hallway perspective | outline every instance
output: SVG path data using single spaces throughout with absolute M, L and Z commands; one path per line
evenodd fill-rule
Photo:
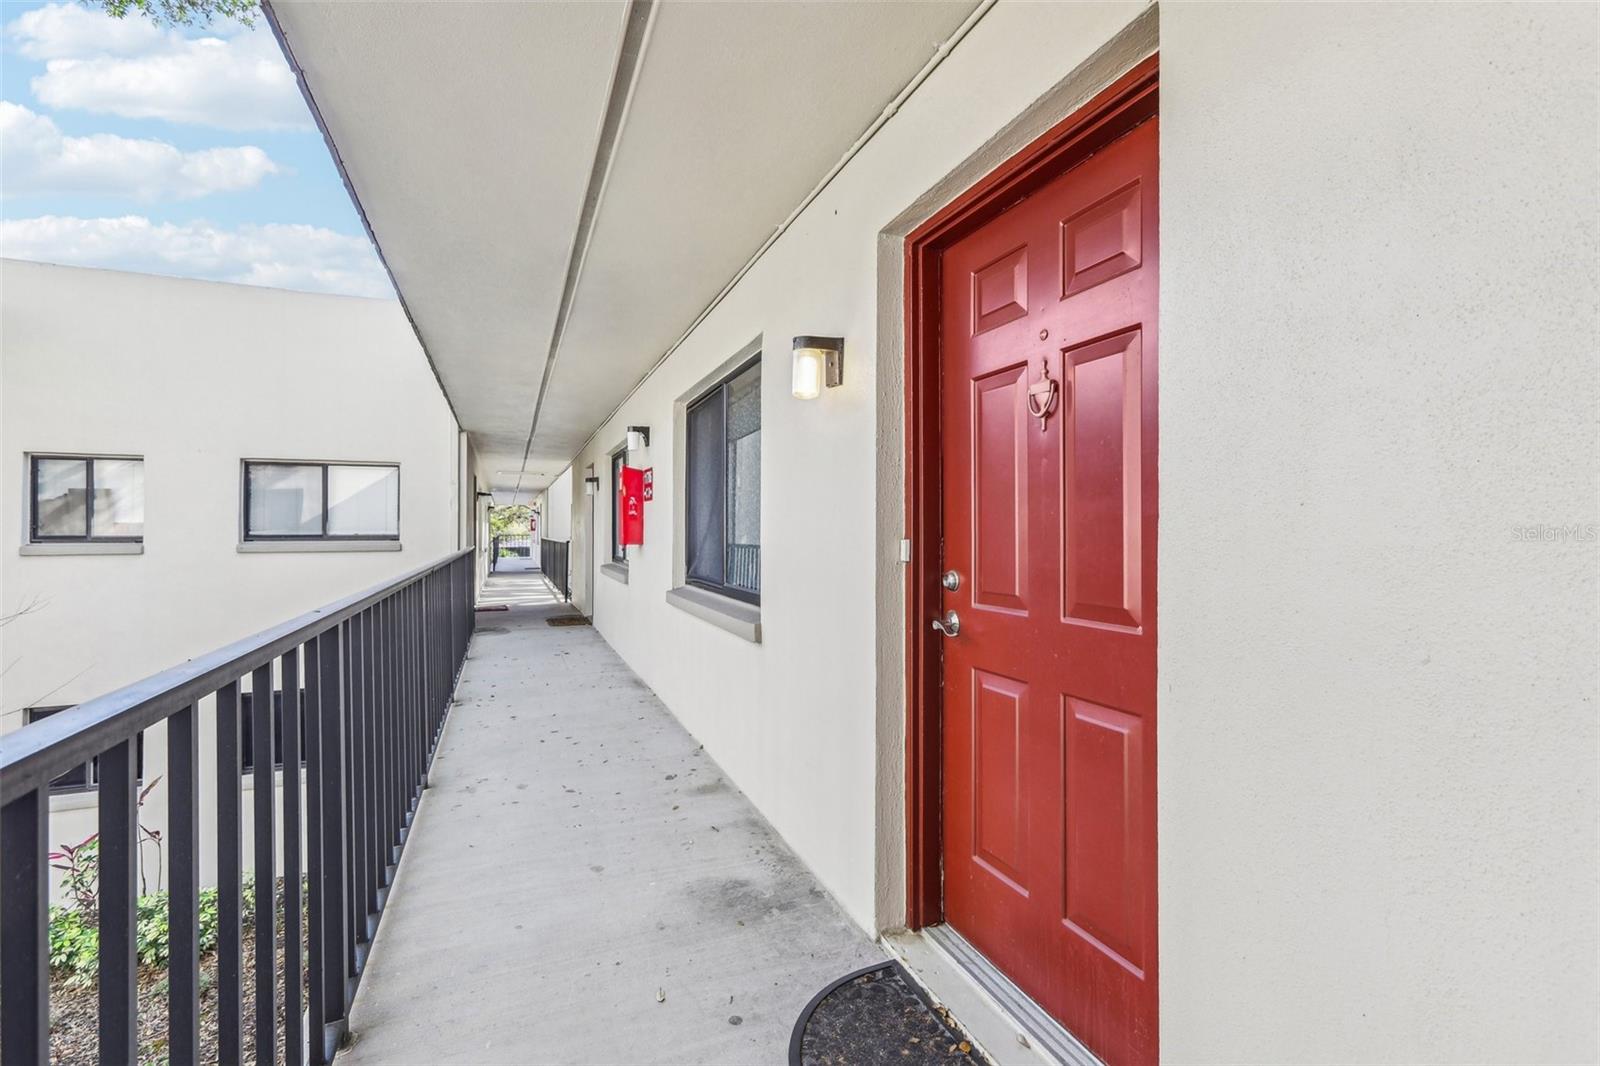
M 513 603 L 507 612 L 480 612 L 458 692 L 351 1017 L 354 1043 L 340 1061 L 359 1063 L 688 1062 L 783 1062 L 791 1028 L 810 996 L 834 977 L 884 957 L 823 890 L 710 758 L 590 626 L 547 626 L 547 618 L 573 610 L 553 600 L 538 574 L 491 576 L 479 604 Z

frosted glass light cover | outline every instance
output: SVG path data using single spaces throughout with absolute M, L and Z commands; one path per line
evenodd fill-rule
M 822 349 L 812 348 L 796 348 L 793 352 L 792 393 L 794 397 L 804 400 L 814 399 L 820 394 L 823 376 L 825 354 Z

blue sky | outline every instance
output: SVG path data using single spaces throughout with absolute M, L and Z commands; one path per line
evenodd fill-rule
M 393 295 L 305 104 L 263 18 L 249 29 L 230 22 L 183 29 L 160 27 L 135 14 L 121 21 L 76 3 L 0 0 L 0 254 L 19 258 L 371 296 Z

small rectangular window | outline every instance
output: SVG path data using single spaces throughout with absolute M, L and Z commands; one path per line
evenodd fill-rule
M 30 457 L 30 541 L 43 543 L 103 541 L 136 543 L 143 540 L 144 502 L 143 460 L 139 458 L 35 455 Z
M 75 766 L 51 781 L 49 788 L 50 794 L 67 794 L 91 791 L 98 788 L 98 757 Z M 26 708 L 24 714 L 25 724 L 32 724 L 69 709 L 69 706 L 47 706 Z M 138 780 L 143 780 L 143 735 L 141 731 L 136 741 L 136 764 Z
M 760 364 L 758 356 L 694 402 L 686 412 L 686 576 L 689 583 L 754 603 L 760 602 L 760 495 L 761 435 Z
M 245 691 L 240 693 L 241 726 L 240 741 L 242 772 L 246 774 L 253 773 L 254 767 L 253 692 Z M 273 767 L 280 770 L 283 766 L 283 691 L 275 689 L 272 694 L 273 716 Z M 300 688 L 299 696 L 300 735 L 302 739 L 301 764 L 305 766 L 305 715 L 306 701 L 305 688 Z
M 622 485 L 622 472 L 626 464 L 627 451 L 623 449 L 613 454 L 611 460 L 611 557 L 614 562 L 627 563 L 626 548 L 622 543 L 620 500 Z
M 244 479 L 245 540 L 366 539 L 399 539 L 399 466 L 391 464 L 290 463 L 246 461 Z

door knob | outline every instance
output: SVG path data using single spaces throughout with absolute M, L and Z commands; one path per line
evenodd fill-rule
M 949 610 L 943 619 L 932 619 L 932 628 L 946 636 L 953 638 L 958 636 L 960 631 L 960 620 L 955 610 Z

